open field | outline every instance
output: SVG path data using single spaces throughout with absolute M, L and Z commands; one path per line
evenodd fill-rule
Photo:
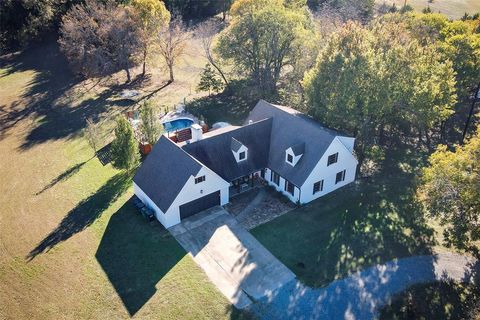
M 92 117 L 100 123 L 105 135 L 105 144 L 111 137 L 111 117 L 135 106 L 131 102 L 118 99 L 119 92 L 125 88 L 123 74 L 97 83 L 91 81 L 83 82 L 71 75 L 54 43 L 0 60 L 0 310 L 0 319 L 119 319 L 132 317 L 146 319 L 226 319 L 242 317 L 216 289 L 175 240 L 157 223 L 148 223 L 138 216 L 127 201 L 132 195 L 131 176 L 113 169 L 110 165 L 102 166 L 81 135 L 87 117 Z M 180 97 L 189 96 L 197 75 L 204 63 L 194 42 L 189 48 L 189 58 L 182 61 L 177 69 L 177 81 L 163 89 L 155 92 L 168 77 L 157 70 L 144 84 L 138 80 L 129 86 L 139 85 L 145 93 L 154 92 L 153 96 L 160 104 L 170 105 L 177 102 Z
M 434 0 L 430 3 L 429 0 L 406 0 L 407 5 L 408 4 L 418 11 L 421 11 L 429 6 L 433 12 L 439 12 L 446 15 L 451 19 L 458 19 L 462 17 L 465 13 L 472 15 L 480 12 L 480 1 L 476 0 Z M 375 0 L 376 4 L 379 5 L 385 3 L 390 6 L 394 3 L 396 4 L 397 8 L 401 8 L 404 4 L 405 0 Z

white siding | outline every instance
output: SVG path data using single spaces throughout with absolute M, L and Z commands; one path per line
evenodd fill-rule
M 356 169 L 358 162 L 353 155 L 341 141 L 337 137 L 332 142 L 301 188 L 301 203 L 307 203 L 341 187 L 355 180 Z M 338 162 L 327 167 L 327 160 L 329 155 L 336 153 L 338 151 Z M 313 194 L 313 184 L 321 180 L 324 180 L 322 191 L 315 194 Z M 346 172 L 344 181 L 335 184 L 336 174 L 342 170 L 346 170 Z M 353 143 L 348 142 L 348 147 L 353 147 Z
M 272 172 L 269 168 L 265 169 L 265 179 L 268 184 L 273 187 L 279 192 L 280 192 L 292 201 L 292 202 L 297 203 L 300 197 L 300 189 L 296 187 L 294 189 L 294 195 L 292 195 L 286 191 L 285 190 L 285 180 L 281 175 L 279 181 L 279 185 L 276 185 L 271 179 Z
M 337 136 L 337 137 L 341 143 L 345 146 L 350 153 L 353 153 L 354 145 L 355 138 L 339 136 Z
M 248 148 L 246 146 L 242 145 L 237 152 L 236 152 L 232 150 L 232 152 L 237 162 L 237 163 L 243 161 L 247 160 L 248 158 Z M 240 159 L 240 153 L 243 153 L 241 152 L 245 152 L 245 158 L 241 160 Z
M 224 205 L 229 202 L 229 183 L 216 174 L 211 170 L 205 167 L 202 167 L 196 177 L 205 175 L 205 181 L 197 184 L 195 184 L 195 177 L 191 176 L 165 213 L 162 212 L 153 202 L 138 186 L 134 184 L 134 192 L 147 206 L 153 209 L 158 220 L 167 228 L 180 223 L 180 217 L 179 206 L 186 203 L 204 196 L 217 191 L 220 191 L 220 197 L 221 205 Z
M 143 192 L 139 186 L 134 183 L 134 192 L 137 197 L 149 208 L 154 210 L 157 219 L 162 225 L 167 226 L 171 226 L 177 223 L 176 217 L 169 215 L 164 214 L 148 196 Z

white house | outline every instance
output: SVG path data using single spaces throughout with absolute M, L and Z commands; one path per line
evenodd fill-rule
M 255 179 L 262 179 L 296 203 L 307 203 L 347 184 L 354 181 L 358 162 L 353 154 L 354 139 L 322 126 L 311 118 L 291 108 L 276 105 L 260 100 L 249 115 L 244 126 L 218 129 L 203 135 L 200 127 L 192 127 L 192 140 L 187 143 L 177 144 L 162 136 L 137 172 L 134 178 L 134 192 L 149 207 L 153 209 L 158 220 L 167 228 L 179 223 L 182 219 L 216 205 L 224 205 L 229 202 L 230 195 L 250 186 Z

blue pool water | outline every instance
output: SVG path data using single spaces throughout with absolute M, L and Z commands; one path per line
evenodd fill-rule
M 194 122 L 190 119 L 182 118 L 183 119 L 178 119 L 163 123 L 164 129 L 168 132 L 170 132 L 180 130 L 191 127 L 191 126 Z

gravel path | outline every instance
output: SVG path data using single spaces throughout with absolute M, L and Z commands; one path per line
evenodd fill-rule
M 236 214 L 236 218 L 239 222 L 243 222 L 244 219 L 260 204 L 264 198 L 266 194 L 264 189 L 260 188 L 257 194 L 253 200 L 237 215 Z
M 305 286 L 295 279 L 272 293 L 269 297 L 263 299 L 253 306 L 252 311 L 264 319 L 371 319 L 376 317 L 376 313 L 381 306 L 388 302 L 393 295 L 401 292 L 413 284 L 428 282 L 449 278 L 459 281 L 471 281 L 469 275 L 473 268 L 479 268 L 475 259 L 452 253 L 440 253 L 433 256 L 417 256 L 394 260 L 382 265 L 378 265 L 352 275 L 346 278 L 334 281 L 326 287 L 318 289 L 313 289 Z

